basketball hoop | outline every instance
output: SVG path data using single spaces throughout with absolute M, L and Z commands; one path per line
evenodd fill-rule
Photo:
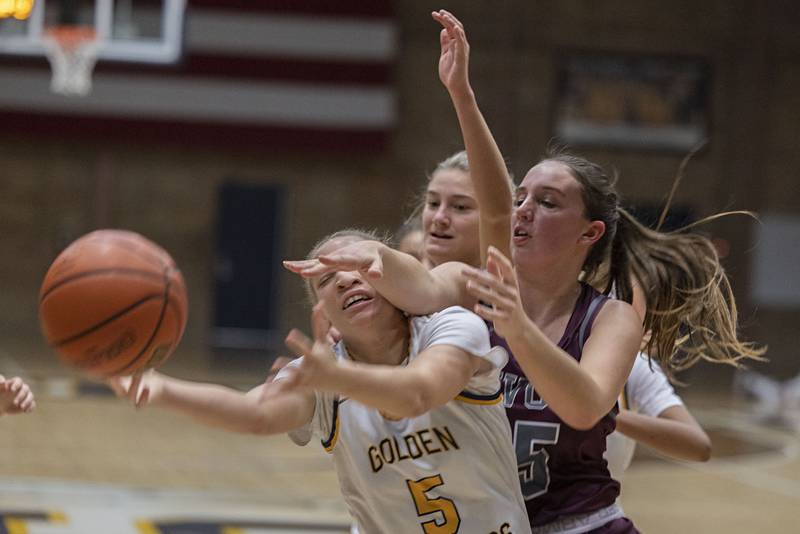
M 100 47 L 95 29 L 85 26 L 55 26 L 45 31 L 43 41 L 52 70 L 51 88 L 52 92 L 69 96 L 85 96 L 91 91 L 92 73 Z

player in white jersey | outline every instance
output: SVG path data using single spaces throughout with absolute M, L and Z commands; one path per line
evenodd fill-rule
M 362 534 L 446 533 L 505 534 L 531 533 L 519 485 L 510 429 L 501 401 L 499 375 L 508 355 L 490 348 L 487 326 L 475 315 L 457 306 L 427 317 L 409 318 L 375 291 L 360 272 L 333 271 L 312 279 L 308 287 L 316 303 L 312 317 L 314 341 L 295 330 L 287 337 L 287 345 L 302 356 L 283 369 L 275 379 L 245 394 L 215 385 L 186 382 L 155 373 L 110 382 L 116 393 L 139 405 L 153 403 L 185 413 L 206 424 L 235 431 L 268 434 L 288 432 L 298 443 L 307 443 L 315 433 L 332 454 L 343 496 Z M 346 230 L 325 239 L 312 251 L 310 258 L 374 236 Z M 332 324 L 342 337 L 332 352 L 328 334 Z
M 617 417 L 617 429 L 607 437 L 606 459 L 613 478 L 621 480 L 633 457 L 637 441 L 644 443 L 664 455 L 682 460 L 705 461 L 709 458 L 711 449 L 710 439 L 690 413 L 656 362 L 650 362 L 645 353 L 639 353 L 635 361 L 630 375 L 620 398 L 620 412 Z
M 523 532 L 527 526 L 521 497 L 512 476 L 516 471 L 516 461 L 510 446 L 510 430 L 501 401 L 499 373 L 508 359 L 504 349 L 490 349 L 488 331 L 480 318 L 460 307 L 452 307 L 434 315 L 410 319 L 411 340 L 407 363 L 411 364 L 428 349 L 438 346 L 454 347 L 489 362 L 489 370 L 471 377 L 461 392 L 452 400 L 419 416 L 397 419 L 377 409 L 333 392 L 316 391 L 315 396 L 315 413 L 308 425 L 289 434 L 297 444 L 305 445 L 314 433 L 332 456 L 344 498 L 361 532 Z M 350 360 L 345 341 L 341 341 L 333 348 L 338 361 Z M 277 382 L 303 363 L 301 358 L 290 363 L 276 378 Z

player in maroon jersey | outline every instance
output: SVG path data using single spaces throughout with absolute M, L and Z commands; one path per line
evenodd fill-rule
M 427 313 L 455 303 L 470 306 L 495 325 L 496 343 L 506 344 L 515 353 L 515 361 L 505 371 L 505 391 L 515 437 L 521 481 L 535 532 L 636 532 L 614 503 L 620 487 L 609 475 L 602 457 L 606 435 L 612 430 L 615 405 L 642 338 L 642 321 L 630 304 L 609 299 L 578 279 L 582 277 L 598 284 L 595 274 L 603 262 L 608 268 L 606 288 L 613 286 L 622 300 L 631 301 L 632 280 L 647 288 L 644 326 L 651 346 L 668 372 L 702 357 L 728 362 L 760 352 L 736 340 L 736 317 L 728 286 L 710 242 L 699 236 L 670 236 L 645 229 L 619 207 L 612 181 L 598 165 L 568 154 L 554 154 L 530 169 L 512 198 L 502 157 L 475 102 L 467 77 L 468 45 L 459 21 L 444 11 L 433 14 L 443 26 L 440 75 L 454 102 L 463 134 L 480 213 L 481 251 L 488 249 L 487 272 L 467 268 L 462 264 L 443 264 L 429 271 L 410 258 L 383 247 L 342 250 L 311 265 L 294 264 L 293 269 L 312 276 L 327 268 L 351 268 L 365 271 L 371 284 L 392 303 L 413 313 Z M 716 338 L 702 340 L 701 347 L 681 346 L 688 360 L 677 362 L 673 357 L 679 325 L 702 334 L 710 328 Z M 718 314 L 704 315 L 697 311 L 710 302 L 720 303 Z

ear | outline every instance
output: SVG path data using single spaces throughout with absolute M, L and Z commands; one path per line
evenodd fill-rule
M 588 226 L 584 231 L 579 240 L 582 244 L 592 245 L 598 241 L 605 233 L 605 223 L 598 220 L 590 222 Z

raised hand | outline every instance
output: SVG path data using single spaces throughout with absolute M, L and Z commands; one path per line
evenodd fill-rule
M 366 274 L 367 278 L 380 279 L 383 274 L 383 268 L 380 250 L 384 245 L 376 241 L 365 240 L 349 244 L 330 254 L 322 255 L 315 259 L 307 260 L 287 260 L 282 263 L 287 269 L 306 278 L 311 278 L 324 275 L 331 272 L 340 271 L 358 271 Z
M 463 25 L 458 19 L 446 10 L 432 11 L 432 17 L 444 27 L 440 33 L 440 44 L 441 50 L 439 64 L 439 77 L 443 84 L 452 95 L 459 94 L 470 91 L 468 72 L 469 54 L 469 44 L 466 38 Z
M 0 375 L 0 416 L 8 414 L 9 415 L 24 413 L 28 413 L 34 410 L 36 406 L 35 399 L 28 385 L 20 377 L 14 377 L 8 380 L 2 375 Z
M 494 247 L 489 247 L 486 271 L 473 268 L 466 268 L 462 271 L 467 280 L 467 290 L 480 301 L 475 306 L 474 311 L 483 318 L 493 322 L 494 330 L 501 336 L 505 338 L 518 329 L 523 328 L 528 319 L 521 302 L 515 273 L 510 260 Z
M 293 387 L 307 387 L 313 389 L 332 389 L 330 386 L 333 381 L 331 375 L 337 364 L 330 344 L 329 335 L 332 326 L 319 303 L 313 309 L 311 319 L 314 337 L 313 341 L 300 331 L 296 329 L 291 330 L 285 341 L 286 345 L 298 356 L 303 356 L 299 365 L 287 367 L 287 384 Z
M 131 376 L 110 378 L 107 382 L 110 387 L 119 398 L 126 399 L 130 402 L 137 408 L 142 408 L 150 404 L 154 404 L 160 401 L 163 393 L 164 383 L 164 376 L 153 370 L 148 371 Z

